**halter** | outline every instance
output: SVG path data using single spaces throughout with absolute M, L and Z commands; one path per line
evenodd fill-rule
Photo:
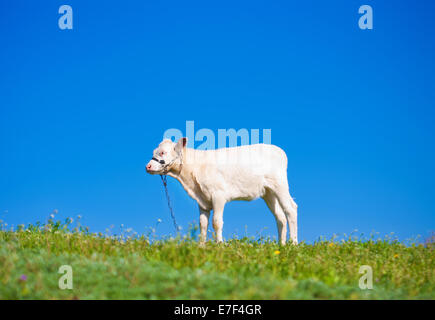
M 153 160 L 160 163 L 161 164 L 165 164 L 165 161 L 163 160 L 159 160 L 154 157 L 153 156 L 151 160 Z
M 183 165 L 182 150 L 181 152 L 177 152 L 177 157 L 173 159 L 170 163 L 167 163 L 163 160 L 159 160 L 153 156 L 151 160 L 153 160 L 163 165 L 163 174 L 165 174 L 169 172 L 169 170 L 166 170 L 178 159 L 180 159 L 180 174 Z

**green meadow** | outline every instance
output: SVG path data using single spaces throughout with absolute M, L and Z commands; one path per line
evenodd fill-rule
M 45 224 L 31 225 L 8 229 L 1 223 L 0 240 L 0 299 L 435 299 L 435 245 L 433 241 L 405 243 L 386 237 L 377 239 L 358 239 L 352 236 L 341 239 L 320 240 L 312 244 L 302 243 L 296 246 L 291 244 L 280 246 L 275 241 L 265 238 L 228 239 L 224 244 L 207 243 L 201 247 L 196 240 L 196 228 L 192 228 L 186 236 L 162 239 L 154 239 L 152 235 L 137 235 L 124 232 L 119 235 L 95 234 L 80 226 L 72 227 L 69 218 L 64 222 L 50 220 Z M 59 289 L 59 279 L 64 275 L 58 271 L 62 265 L 71 265 L 73 289 Z M 373 288 L 364 290 L 359 287 L 360 278 L 368 274 L 359 272 L 362 265 L 371 266 Z

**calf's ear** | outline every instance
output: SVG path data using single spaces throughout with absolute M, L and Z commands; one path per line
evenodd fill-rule
M 175 147 L 175 151 L 178 153 L 182 151 L 181 150 L 185 147 L 186 147 L 187 143 L 187 137 L 183 137 L 181 138 L 180 138 Z

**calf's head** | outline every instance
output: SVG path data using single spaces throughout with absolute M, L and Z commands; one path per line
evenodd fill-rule
M 173 167 L 182 163 L 183 149 L 187 143 L 187 138 L 184 137 L 179 139 L 179 140 L 176 144 L 168 139 L 163 140 L 159 145 L 153 152 L 153 156 L 146 166 L 146 172 L 152 174 L 165 174 L 170 171 Z

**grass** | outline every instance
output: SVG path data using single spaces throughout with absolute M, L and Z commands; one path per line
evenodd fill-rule
M 151 236 L 125 235 L 112 236 L 89 233 L 87 228 L 79 226 L 73 228 L 69 219 L 64 222 L 49 219 L 48 223 L 8 230 L 0 223 L 0 299 L 435 299 L 435 247 L 432 240 L 424 244 L 406 244 L 388 238 L 380 239 L 358 239 L 350 237 L 342 240 L 324 240 L 309 244 L 279 246 L 274 240 L 248 238 L 232 239 L 223 244 L 208 243 L 201 248 L 195 240 L 195 227 L 188 236 L 154 241 Z M 63 265 L 71 265 L 73 272 L 73 290 L 59 290 L 59 268 Z M 361 275 L 358 269 L 363 265 L 369 265 L 373 271 L 373 290 L 361 290 L 358 285 Z

